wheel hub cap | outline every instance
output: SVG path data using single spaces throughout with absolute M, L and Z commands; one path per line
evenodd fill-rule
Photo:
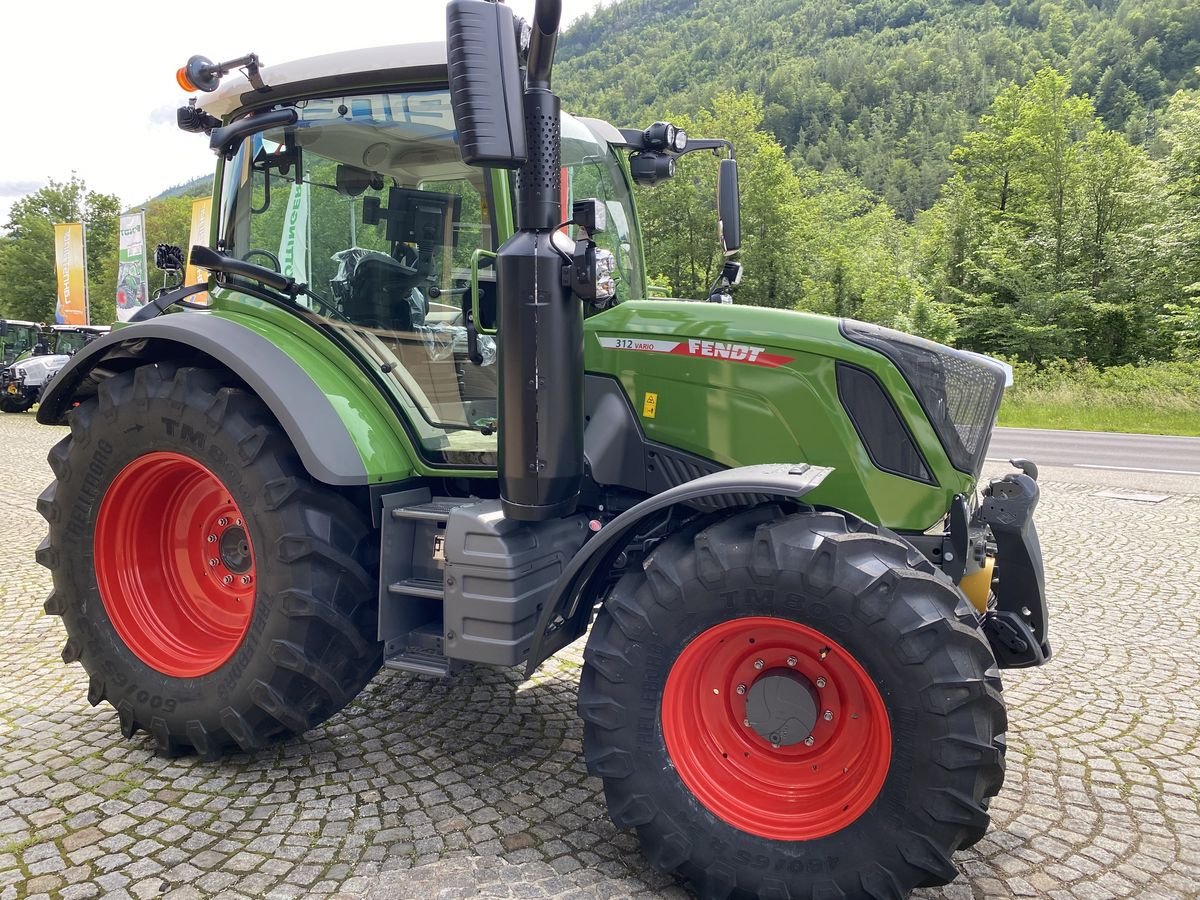
M 136 458 L 117 474 L 104 495 L 97 516 L 94 538 L 94 562 L 97 584 L 106 613 L 124 644 L 147 666 L 173 677 L 199 677 L 217 669 L 235 653 L 249 629 L 255 601 L 256 579 L 253 551 L 241 511 L 223 482 L 202 463 L 173 452 L 152 452 Z
M 791 746 L 802 742 L 811 735 L 817 720 L 819 700 L 816 687 L 804 677 L 786 669 L 778 669 L 765 674 L 756 679 L 748 694 L 746 719 L 757 734 L 776 746 Z
M 847 650 L 812 627 L 777 617 L 747 617 L 726 621 L 702 632 L 683 648 L 668 674 L 662 702 L 662 728 L 667 751 L 682 782 L 710 812 L 742 831 L 779 841 L 814 840 L 850 825 L 874 803 L 886 779 L 891 759 L 891 725 L 880 692 L 864 668 Z

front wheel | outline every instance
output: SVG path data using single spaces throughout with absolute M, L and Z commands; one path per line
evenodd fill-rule
M 31 409 L 35 401 L 33 397 L 27 397 L 23 394 L 6 394 L 0 395 L 0 411 L 7 413 L 23 413 Z
M 639 572 L 624 575 L 603 607 L 587 644 L 579 701 L 589 771 L 603 779 L 612 817 L 619 827 L 637 827 L 644 851 L 655 867 L 691 878 L 704 897 L 790 897 L 901 898 L 916 886 L 943 884 L 956 877 L 950 854 L 978 838 L 988 824 L 987 803 L 1003 782 L 1003 738 L 1006 722 L 997 667 L 972 610 L 953 585 L 905 543 L 837 513 L 807 512 L 784 516 L 774 507 L 762 507 L 664 541 Z
M 260 400 L 208 370 L 158 364 L 115 375 L 69 414 L 70 434 L 52 449 L 48 458 L 56 479 L 39 498 L 38 507 L 51 526 L 37 558 L 52 571 L 54 586 L 45 611 L 62 617 L 67 633 L 63 661 L 80 661 L 89 676 L 88 701 L 113 705 L 126 738 L 144 728 L 164 756 L 192 750 L 212 759 L 232 750 L 251 751 L 316 726 L 350 701 L 381 665 L 381 646 L 376 638 L 376 593 L 374 536 L 361 512 L 343 497 L 309 479 L 285 434 Z

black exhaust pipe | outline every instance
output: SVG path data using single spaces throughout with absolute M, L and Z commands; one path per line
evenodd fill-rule
M 538 0 L 534 15 L 523 102 L 528 158 L 517 174 L 516 234 L 500 248 L 497 258 L 499 351 L 499 469 L 501 501 L 506 517 L 537 522 L 574 512 L 583 472 L 583 304 L 562 283 L 562 268 L 568 263 L 574 245 L 558 228 L 565 218 L 562 207 L 560 101 L 551 89 L 551 75 L 561 13 L 561 0 Z

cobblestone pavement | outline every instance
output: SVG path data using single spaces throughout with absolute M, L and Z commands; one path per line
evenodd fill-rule
M 82 669 L 61 664 L 62 624 L 40 612 L 50 579 L 32 558 L 44 530 L 33 500 L 50 477 L 44 453 L 61 432 L 36 426 L 31 415 L 0 417 L 0 506 L 5 516 L 0 571 L 0 768 L 0 900 L 16 897 L 207 897 L 687 897 L 682 887 L 641 863 L 632 834 L 619 832 L 607 820 L 599 782 L 587 776 L 580 758 L 582 730 L 573 710 L 580 654 L 577 646 L 551 662 L 533 684 L 522 685 L 515 671 L 478 670 L 447 684 L 383 671 L 346 711 L 298 740 L 255 756 L 236 756 L 221 764 L 155 759 L 145 735 L 125 742 L 110 707 L 89 708 Z M 1187 898 L 1200 896 L 1200 720 L 1196 670 L 1200 600 L 1200 479 L 1170 479 L 1156 486 L 1172 497 L 1156 504 L 1096 497 L 1103 485 L 1078 483 L 1067 470 L 1046 470 L 1039 522 L 1046 549 L 1057 659 L 1045 668 L 1006 676 L 1010 718 L 1008 784 L 994 804 L 994 829 L 973 849 L 956 856 L 964 875 L 947 888 L 917 892 L 919 897 Z M 1108 487 L 1138 487 L 1114 474 Z

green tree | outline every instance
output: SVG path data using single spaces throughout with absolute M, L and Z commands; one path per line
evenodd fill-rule
M 715 97 L 711 108 L 691 117 L 679 117 L 674 121 L 694 136 L 720 136 L 732 140 L 738 157 L 742 215 L 743 259 L 746 275 L 737 295 L 739 303 L 790 308 L 798 299 L 799 262 L 794 252 L 799 227 L 799 181 L 781 146 L 762 128 L 763 114 L 761 102 L 753 96 L 728 93 Z M 663 274 L 680 296 L 705 297 L 722 266 L 717 234 L 715 204 L 718 162 L 709 154 L 695 154 L 682 158 L 676 178 L 656 187 L 638 191 L 639 215 L 648 242 L 648 270 Z
M 88 288 L 92 322 L 111 323 L 114 314 L 117 234 L 119 202 L 116 196 L 89 191 L 84 181 L 73 174 L 66 183 L 50 179 L 46 186 L 16 202 L 10 211 L 7 240 L 0 247 L 0 308 L 7 317 L 53 322 L 57 294 L 54 248 L 54 223 L 83 222 L 87 244 Z
M 171 244 L 188 250 L 193 200 L 194 195 L 182 195 L 149 200 L 144 204 L 147 257 L 150 270 L 148 274 L 151 295 L 163 283 L 162 278 L 153 267 L 153 262 L 155 247 L 159 244 Z
M 1066 263 L 1067 241 L 1067 222 L 1081 144 L 1098 124 L 1090 99 L 1069 96 L 1070 85 L 1067 77 L 1052 69 L 1043 69 L 1021 91 L 1022 99 L 1018 129 L 1014 137 L 1022 155 L 1022 168 L 1027 178 L 1041 189 L 1035 199 L 1043 205 L 1050 221 L 1054 252 L 1055 288 L 1062 289 Z
M 1159 262 L 1159 270 L 1169 273 L 1165 302 L 1161 314 L 1161 324 L 1168 331 L 1179 355 L 1187 358 L 1200 359 L 1200 91 L 1179 92 L 1171 100 L 1166 136 L 1169 152 L 1163 163 L 1164 191 L 1170 213 L 1162 218 L 1151 240 Z

